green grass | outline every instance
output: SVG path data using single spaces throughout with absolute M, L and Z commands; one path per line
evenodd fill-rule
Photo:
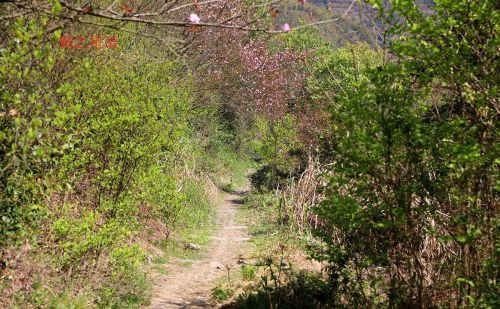
M 242 267 L 240 271 L 241 272 L 241 276 L 243 279 L 244 280 L 248 281 L 252 280 L 256 277 L 257 267 L 252 265 L 246 265 Z
M 209 242 L 215 228 L 215 205 L 212 205 L 208 200 L 204 186 L 205 184 L 199 181 L 186 181 L 184 189 L 187 197 L 187 202 L 179 217 L 181 217 L 176 227 L 172 232 L 170 238 L 156 243 L 164 252 L 164 255 L 157 259 L 159 265 L 179 259 L 185 259 L 194 260 L 201 259 Z M 186 243 L 193 243 L 200 246 L 200 250 L 190 250 L 185 248 Z
M 155 264 L 163 264 L 167 263 L 169 259 L 167 255 L 161 255 L 163 256 L 158 256 L 154 257 L 152 263 Z
M 233 151 L 220 151 L 214 155 L 219 163 L 217 167 L 219 176 L 218 185 L 221 189 L 227 192 L 232 192 L 247 186 L 248 181 L 247 176 L 249 170 L 255 168 L 255 163 L 249 158 L 236 153 Z
M 251 250 L 247 259 L 251 264 L 238 268 L 233 269 L 229 275 L 222 276 L 216 283 L 215 287 L 212 291 L 212 296 L 215 301 L 222 302 L 231 301 L 235 308 L 270 308 L 269 301 L 272 301 L 273 306 L 278 305 L 286 309 L 289 304 L 286 297 L 287 293 L 295 297 L 294 301 L 301 302 L 297 299 L 307 297 L 299 292 L 301 288 L 314 291 L 314 284 L 322 283 L 317 274 L 301 273 L 293 263 L 292 255 L 299 252 L 303 253 L 306 249 L 310 237 L 306 234 L 299 234 L 282 220 L 274 196 L 270 194 L 259 194 L 251 193 L 245 199 L 245 203 L 238 214 L 238 224 L 247 225 L 251 238 L 250 242 Z M 279 273 L 280 281 L 276 283 L 272 272 Z M 313 300 L 307 299 L 307 303 L 316 308 Z
M 191 181 L 187 181 L 184 189 L 187 195 L 187 204 L 181 215 L 182 219 L 177 228 L 172 233 L 172 237 L 166 240 L 163 240 L 156 244 L 163 250 L 164 255 L 156 259 L 158 264 L 173 263 L 179 263 L 185 266 L 191 266 L 189 260 L 201 260 L 210 244 L 211 238 L 216 228 L 216 207 L 223 201 L 221 192 L 217 192 L 217 198 L 216 205 L 209 203 L 203 183 Z M 192 243 L 199 246 L 201 250 L 192 250 L 184 248 L 187 243 Z
M 169 273 L 167 269 L 165 268 L 165 264 L 170 260 L 168 256 L 165 254 L 161 256 L 157 256 L 153 258 L 152 263 L 153 263 L 152 268 L 155 272 L 160 274 L 163 275 L 168 275 Z
M 153 265 L 152 268 L 156 273 L 160 274 L 165 276 L 170 274 L 170 272 L 162 265 Z
M 233 294 L 233 291 L 230 289 L 226 289 L 219 287 L 215 287 L 212 291 L 212 296 L 214 300 L 221 302 L 221 301 L 225 301 L 231 298 Z
M 305 250 L 310 237 L 307 233 L 303 234 L 299 234 L 287 224 L 282 222 L 276 199 L 272 194 L 258 194 L 254 193 L 247 196 L 244 206 L 241 209 L 238 220 L 242 224 L 248 225 L 248 230 L 251 236 L 251 243 L 253 247 L 253 256 L 257 258 L 266 256 L 266 252 L 270 252 L 270 248 L 275 248 L 280 245 L 294 248 L 300 250 Z
M 47 287 L 43 287 L 40 282 L 34 284 L 34 289 L 27 300 L 24 295 L 18 294 L 17 303 L 11 308 L 16 309 L 23 309 L 31 305 L 40 306 L 40 308 L 47 306 L 47 308 L 74 309 L 80 309 L 91 308 L 91 299 L 90 295 L 84 294 L 75 296 L 68 292 L 64 291 L 58 295 L 54 295 Z
M 175 261 L 173 260 L 188 259 L 195 260 L 203 258 L 203 251 L 204 253 L 203 247 L 198 251 L 193 250 L 185 249 L 185 241 L 181 241 L 173 239 L 171 239 L 162 242 L 160 246 L 164 252 L 164 256 L 162 256 L 161 261 L 157 264 L 162 264 Z

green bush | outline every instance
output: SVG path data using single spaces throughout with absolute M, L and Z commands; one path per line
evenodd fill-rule
M 255 278 L 257 269 L 255 266 L 249 265 L 245 265 L 245 266 L 241 268 L 241 273 L 243 280 L 249 281 Z
M 150 167 L 147 171 L 143 173 L 138 186 L 141 190 L 141 195 L 135 198 L 151 206 L 152 206 L 152 217 L 164 223 L 169 231 L 165 238 L 169 238 L 170 231 L 179 225 L 179 223 L 182 219 L 181 215 L 182 209 L 186 205 L 187 199 L 185 192 L 179 190 L 178 185 L 178 181 L 169 174 L 170 167 L 158 164 Z
M 290 115 L 286 115 L 283 119 L 273 120 L 269 120 L 262 118 L 257 118 L 255 125 L 255 136 L 253 142 L 254 150 L 261 167 L 251 176 L 252 184 L 257 190 L 266 190 L 275 188 L 286 180 L 290 176 L 297 172 L 301 167 L 302 159 L 302 145 L 298 138 L 298 133 L 296 125 L 296 120 Z
M 125 245 L 114 249 L 110 255 L 110 264 L 111 270 L 110 277 L 105 286 L 101 288 L 98 301 L 99 307 L 114 308 L 128 308 L 139 307 L 147 302 L 146 294 L 147 286 L 145 273 L 140 268 L 144 260 L 144 251 L 137 245 Z
M 330 87 L 319 82 L 314 84 L 336 93 L 331 111 L 333 128 L 333 155 L 325 201 L 316 210 L 325 224 L 322 235 L 326 248 L 316 249 L 316 257 L 328 261 L 334 304 L 340 306 L 346 302 L 355 307 L 431 307 L 435 306 L 456 307 L 468 306 L 493 307 L 499 303 L 491 296 L 499 293 L 494 281 L 498 276 L 498 212 L 493 211 L 498 201 L 498 145 L 495 141 L 498 133 L 498 110 L 495 106 L 498 76 L 494 36 L 491 31 L 499 24 L 493 1 L 465 1 L 436 1 L 435 14 L 426 15 L 410 2 L 392 1 L 389 7 L 379 1 L 372 1 L 390 18 L 396 15 L 407 18 L 392 30 L 400 38 L 392 43 L 391 52 L 400 58 L 399 63 L 388 63 L 369 70 L 374 65 L 370 51 L 358 62 L 346 62 L 344 57 L 338 57 L 331 67 L 343 68 L 347 63 L 354 78 L 341 78 L 352 85 L 340 88 L 333 75 Z
M 172 64 L 166 63 L 160 66 L 143 65 L 139 67 L 126 67 L 118 60 L 107 59 L 107 65 L 100 68 L 97 61 L 92 62 L 88 61 L 80 68 L 71 73 L 76 79 L 72 87 L 64 85 L 60 90 L 65 92 L 66 98 L 83 107 L 77 124 L 78 134 L 76 149 L 64 158 L 64 172 L 74 178 L 82 180 L 89 176 L 90 187 L 84 188 L 96 198 L 95 203 L 108 198 L 116 200 L 132 185 L 139 174 L 160 161 L 174 148 L 178 139 L 186 134 L 187 116 L 186 112 L 189 106 L 189 97 L 182 87 L 168 87 L 168 76 L 172 69 Z M 113 87 L 104 91 L 98 86 L 112 81 Z M 79 76 L 85 76 L 85 80 L 80 80 Z
M 51 47 L 51 40 L 45 40 L 42 36 L 49 18 L 43 17 L 28 21 L 21 19 L 10 25 L 8 30 L 14 35 L 0 51 L 0 247 L 29 236 L 29 230 L 45 212 L 42 205 L 43 193 L 47 185 L 44 176 L 70 144 L 71 136 L 64 134 L 63 119 L 73 119 L 78 111 L 78 106 L 60 106 L 55 93 L 46 90 L 55 82 L 50 78 L 59 54 Z M 57 39 L 60 33 L 56 32 L 53 38 Z
M 38 289 L 20 298 L 20 307 L 34 302 L 43 307 L 51 303 L 66 302 L 65 298 L 78 300 L 83 292 L 79 285 L 98 272 L 93 284 L 85 293 L 97 293 L 99 306 L 110 307 L 136 306 L 144 301 L 145 281 L 144 273 L 139 269 L 144 253 L 135 245 L 127 246 L 143 229 L 143 220 L 152 219 L 160 221 L 170 229 L 184 225 L 181 209 L 191 206 L 190 215 L 199 217 L 186 219 L 191 225 L 206 224 L 208 209 L 203 192 L 192 192 L 191 185 L 185 190 L 179 190 L 182 172 L 176 165 L 192 135 L 189 126 L 191 103 L 190 77 L 179 73 L 180 64 L 166 60 L 160 64 L 142 63 L 136 60 L 143 50 L 136 48 L 125 54 L 120 50 L 111 50 L 101 53 L 89 51 L 90 55 L 68 55 L 55 47 L 60 31 L 51 38 L 45 36 L 46 17 L 13 22 L 8 30 L 13 36 L 0 51 L 0 259 L 3 264 L 4 252 L 15 249 L 16 243 L 34 238 L 33 255 L 47 257 L 51 264 L 43 265 L 70 281 L 66 287 L 72 291 Z M 145 207 L 152 210 L 153 216 L 149 219 L 141 210 Z

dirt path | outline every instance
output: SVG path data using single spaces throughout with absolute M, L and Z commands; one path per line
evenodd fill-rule
M 191 266 L 184 266 L 173 265 L 169 270 L 170 276 L 164 277 L 163 281 L 157 283 L 153 292 L 153 297 L 150 308 L 154 309 L 167 308 L 212 308 L 216 306 L 209 301 L 213 280 L 227 274 L 227 267 L 232 269 L 238 267 L 238 260 L 245 251 L 246 247 L 246 243 L 249 239 L 245 226 L 237 225 L 236 215 L 239 207 L 242 203 L 245 192 L 240 192 L 233 194 L 225 193 L 223 202 L 219 207 L 217 211 L 218 223 L 218 228 L 209 244 L 210 248 L 202 260 L 194 261 Z

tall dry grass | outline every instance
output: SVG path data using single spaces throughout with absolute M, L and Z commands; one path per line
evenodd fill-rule
M 323 172 L 318 159 L 310 155 L 305 169 L 299 176 L 293 179 L 285 186 L 276 189 L 275 194 L 280 199 L 280 208 L 285 218 L 295 227 L 301 232 L 304 232 L 308 227 L 316 229 L 320 227 L 321 223 L 318 216 L 312 212 L 312 208 L 322 201 L 324 197 L 320 192 L 320 188 L 327 184 L 323 176 Z

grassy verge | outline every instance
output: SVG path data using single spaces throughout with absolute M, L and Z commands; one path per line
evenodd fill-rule
M 152 270 L 156 273 L 162 275 L 167 275 L 165 264 L 180 264 L 186 266 L 190 264 L 190 261 L 198 260 L 202 258 L 210 241 L 210 236 L 213 232 L 215 227 L 215 207 L 220 202 L 220 198 L 216 188 L 211 185 L 210 182 L 204 181 L 204 186 L 197 186 L 195 182 L 187 188 L 189 203 L 190 207 L 186 207 L 180 216 L 182 220 L 176 229 L 172 231 L 169 238 L 155 242 L 155 246 L 161 250 L 153 259 L 152 263 L 153 265 Z M 193 244 L 200 248 L 197 250 L 192 250 L 187 247 L 188 244 Z
M 240 224 L 246 224 L 251 237 L 250 243 L 251 249 L 240 268 L 235 269 L 217 281 L 212 291 L 212 298 L 227 308 L 312 308 L 319 307 L 318 302 L 325 298 L 327 294 L 326 287 L 323 282 L 321 272 L 321 265 L 307 259 L 307 246 L 313 238 L 306 233 L 299 233 L 284 222 L 276 200 L 272 194 L 259 194 L 253 193 L 248 196 L 239 216 Z
M 179 216 L 182 220 L 177 221 L 177 228 L 171 232 L 170 238 L 153 243 L 160 251 L 152 258 L 151 269 L 154 274 L 168 275 L 165 265 L 173 265 L 190 266 L 194 261 L 202 259 L 210 245 L 210 238 L 216 227 L 216 205 L 222 203 L 222 191 L 235 191 L 245 187 L 247 182 L 246 176 L 248 171 L 252 166 L 251 161 L 243 158 L 233 151 L 218 151 L 208 158 L 203 168 L 210 171 L 210 175 L 204 174 L 199 178 L 201 183 L 186 183 L 185 189 L 190 207 L 185 208 Z M 193 244 L 200 249 L 193 250 L 186 247 L 187 244 Z
M 245 188 L 248 186 L 248 178 L 247 180 L 248 171 L 253 169 L 255 167 L 255 163 L 249 159 L 236 152 L 230 151 L 220 151 L 215 154 L 216 167 L 218 176 L 215 182 L 219 188 L 227 192 L 231 192 Z

